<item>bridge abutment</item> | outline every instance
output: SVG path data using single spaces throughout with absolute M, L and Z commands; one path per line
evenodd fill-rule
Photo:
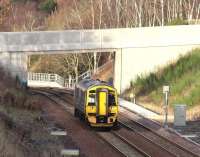
M 28 55 L 24 52 L 0 52 L 0 63 L 3 68 L 5 71 L 10 73 L 13 78 L 14 78 L 18 77 L 21 82 L 25 83 L 27 79 L 27 65 Z

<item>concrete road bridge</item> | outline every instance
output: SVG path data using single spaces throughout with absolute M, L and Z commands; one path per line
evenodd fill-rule
M 180 55 L 186 54 L 190 50 L 194 48 L 200 47 L 200 25 L 188 25 L 184 26 L 176 26 L 154 27 L 132 28 L 111 29 L 91 30 L 78 30 L 56 31 L 28 32 L 0 32 L 0 62 L 4 68 L 14 76 L 18 76 L 23 81 L 27 81 L 28 72 L 27 69 L 27 60 L 29 55 L 42 54 L 54 54 L 73 53 L 96 52 L 115 52 L 114 73 L 114 84 L 120 93 L 129 86 L 131 80 L 135 79 L 138 75 L 147 73 L 176 59 Z

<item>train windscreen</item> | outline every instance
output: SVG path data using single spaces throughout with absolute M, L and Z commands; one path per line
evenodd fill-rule
M 116 106 L 116 104 L 114 92 L 110 92 L 109 90 L 108 99 L 108 105 L 111 106 Z
M 93 90 L 89 92 L 88 106 L 95 106 L 96 104 L 95 105 L 96 99 L 96 95 L 95 90 L 94 92 Z

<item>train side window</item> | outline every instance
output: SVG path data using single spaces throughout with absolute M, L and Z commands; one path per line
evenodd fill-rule
M 108 105 L 111 106 L 116 106 L 115 95 L 111 93 L 109 93 L 108 98 Z
M 95 94 L 91 94 L 90 92 L 88 100 L 88 106 L 95 106 L 96 96 Z

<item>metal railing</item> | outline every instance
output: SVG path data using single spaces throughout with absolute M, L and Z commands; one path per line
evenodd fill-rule
M 85 72 L 80 75 L 79 74 L 78 81 L 79 81 L 83 79 L 90 78 L 92 74 L 92 71 L 89 70 Z
M 74 79 L 65 79 L 65 84 L 64 85 L 66 88 L 73 89 L 75 88 L 76 80 Z
M 90 70 L 87 71 L 78 76 L 78 80 L 75 79 L 70 76 L 66 79 L 65 79 L 59 75 L 58 74 L 50 73 L 35 73 L 29 72 L 28 75 L 28 80 L 44 82 L 55 82 L 62 86 L 67 88 L 74 89 L 76 82 L 83 80 L 81 79 L 91 78 L 91 77 L 93 74 L 94 73 Z M 103 65 L 97 69 L 97 72 L 102 70 L 107 64 L 105 64 Z
M 89 70 L 87 71 L 82 74 L 78 76 L 78 80 L 77 81 L 74 77 L 73 79 L 70 75 L 68 79 L 65 79 L 64 87 L 65 86 L 67 88 L 74 89 L 76 84 L 76 82 L 81 81 L 83 79 L 90 78 L 92 74 L 93 73 Z
M 28 80 L 32 81 L 45 82 L 55 82 L 62 86 L 62 87 L 71 88 L 69 89 L 74 89 L 76 82 L 76 80 L 69 76 L 69 78 L 67 79 L 65 79 L 57 74 L 49 73 L 51 74 L 47 73 L 35 73 L 29 72 L 28 75 Z
M 29 72 L 28 75 L 28 80 L 34 81 L 45 82 L 55 82 L 62 86 L 64 86 L 64 79 L 60 76 L 57 74 L 49 73 L 51 74 L 47 73 L 35 73 Z
M 55 82 L 56 82 L 62 86 L 66 85 L 65 84 L 65 81 L 63 77 L 62 77 L 57 74 L 55 74 L 56 77 Z

